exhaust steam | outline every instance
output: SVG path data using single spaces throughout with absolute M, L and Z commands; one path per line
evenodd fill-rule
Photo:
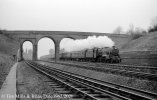
M 82 50 L 96 48 L 94 47 L 100 48 L 107 47 L 111 47 L 115 44 L 109 37 L 105 36 L 97 36 L 99 37 L 94 36 L 90 36 L 86 39 L 83 39 L 75 40 L 67 38 L 63 39 L 61 42 L 61 50 L 63 50 L 67 52 L 78 51 Z

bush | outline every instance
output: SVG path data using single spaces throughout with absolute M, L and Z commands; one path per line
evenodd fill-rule
M 157 25 L 154 26 L 148 29 L 148 32 L 152 32 L 157 31 Z
M 0 34 L 3 34 L 2 30 L 0 30 Z
M 133 40 L 137 39 L 143 36 L 143 34 L 139 33 L 135 33 L 137 34 L 133 34 L 131 35 L 132 39 Z
M 152 32 L 157 31 L 157 15 L 156 17 L 152 19 L 151 25 L 149 29 L 148 28 L 148 32 Z

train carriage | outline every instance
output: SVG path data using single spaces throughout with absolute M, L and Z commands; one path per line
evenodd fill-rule
M 84 50 L 80 50 L 82 51 L 73 51 L 72 53 L 72 57 L 71 55 L 72 60 L 79 61 L 84 61 L 84 58 L 85 54 Z
M 114 45 L 113 48 L 108 47 L 100 48 L 96 48 L 83 50 L 79 51 L 67 52 L 60 54 L 62 55 L 61 57 L 61 61 L 62 59 L 66 60 L 70 60 L 81 61 L 87 61 L 98 62 L 102 62 L 115 63 L 119 63 L 121 62 L 121 58 L 120 57 L 118 47 L 117 49 Z
M 85 60 L 88 61 L 94 61 L 96 57 L 96 53 L 95 53 L 94 49 L 88 49 L 84 52 L 86 52 L 85 55 Z

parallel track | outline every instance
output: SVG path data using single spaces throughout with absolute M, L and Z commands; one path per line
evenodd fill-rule
M 107 68 L 119 69 L 123 70 L 121 69 L 129 71 L 142 72 L 148 73 L 152 74 L 157 73 L 157 67 L 153 66 L 149 66 L 137 65 L 132 65 L 128 64 L 130 65 L 122 64 L 115 64 L 101 63 L 97 63 L 89 62 L 91 63 L 87 62 L 80 62 L 76 64 L 78 64 L 82 65 L 80 64 L 84 65 L 82 64 L 90 66 L 102 67 Z M 65 62 L 68 63 L 74 63 L 76 62 Z M 63 61 L 62 63 L 64 63 Z
M 107 68 L 120 69 L 124 69 L 130 71 L 132 71 L 143 72 L 152 74 L 157 73 L 157 67 L 153 66 L 139 65 L 135 65 L 131 64 L 133 65 L 129 64 L 116 64 L 102 63 L 87 62 L 86 62 L 71 61 L 62 61 L 59 63 L 64 63 L 62 64 L 67 63 L 72 64 L 76 64 L 76 62 L 77 62 L 78 65 L 86 65 L 91 66 L 102 67 Z M 47 62 L 55 62 L 53 61 L 44 61 Z M 42 61 L 44 60 L 40 60 L 38 61 Z
M 39 64 L 32 62 L 28 61 L 25 63 L 37 70 L 41 72 L 49 77 L 54 78 L 58 81 L 65 85 L 62 86 L 70 88 L 74 93 L 80 96 L 86 100 L 103 100 L 111 98 L 118 98 L 124 100 L 156 100 L 157 96 L 157 94 L 149 92 L 147 92 L 140 90 L 135 89 L 128 87 L 115 84 L 107 82 L 97 80 L 82 76 L 74 74 L 74 73 L 65 72 L 51 67 Z
M 123 67 L 125 67 L 125 69 L 118 69 L 118 65 L 112 65 L 114 64 L 109 65 L 111 64 L 104 65 L 104 67 L 101 67 L 91 66 L 87 64 L 86 65 L 77 63 L 77 64 L 65 62 L 66 63 L 62 62 L 60 62 L 56 64 L 60 64 L 70 66 L 81 68 L 92 70 L 98 71 L 101 72 L 116 74 L 129 77 L 133 77 L 137 78 L 142 79 L 153 81 L 157 81 L 157 74 L 154 74 L 142 72 L 126 70 L 126 67 L 127 66 L 128 66 L 128 70 L 129 68 L 130 67 L 127 65 L 123 65 L 121 67 L 125 66 Z M 47 61 L 45 62 L 53 63 L 55 62 L 51 62 Z M 109 68 L 111 67 L 109 66 L 114 66 L 114 69 L 113 67 Z

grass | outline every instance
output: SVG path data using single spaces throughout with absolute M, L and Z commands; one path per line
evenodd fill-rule
M 1 87 L 1 86 L 5 80 L 5 79 L 9 72 L 11 68 L 15 62 L 13 59 L 13 55 L 15 54 L 15 56 L 18 48 L 18 43 L 14 40 L 2 34 L 0 34 L 0 89 Z
M 0 53 L 0 89 L 1 87 L 1 86 L 5 80 L 5 79 L 9 72 L 11 68 L 15 62 L 13 61 L 12 57 L 6 54 Z

